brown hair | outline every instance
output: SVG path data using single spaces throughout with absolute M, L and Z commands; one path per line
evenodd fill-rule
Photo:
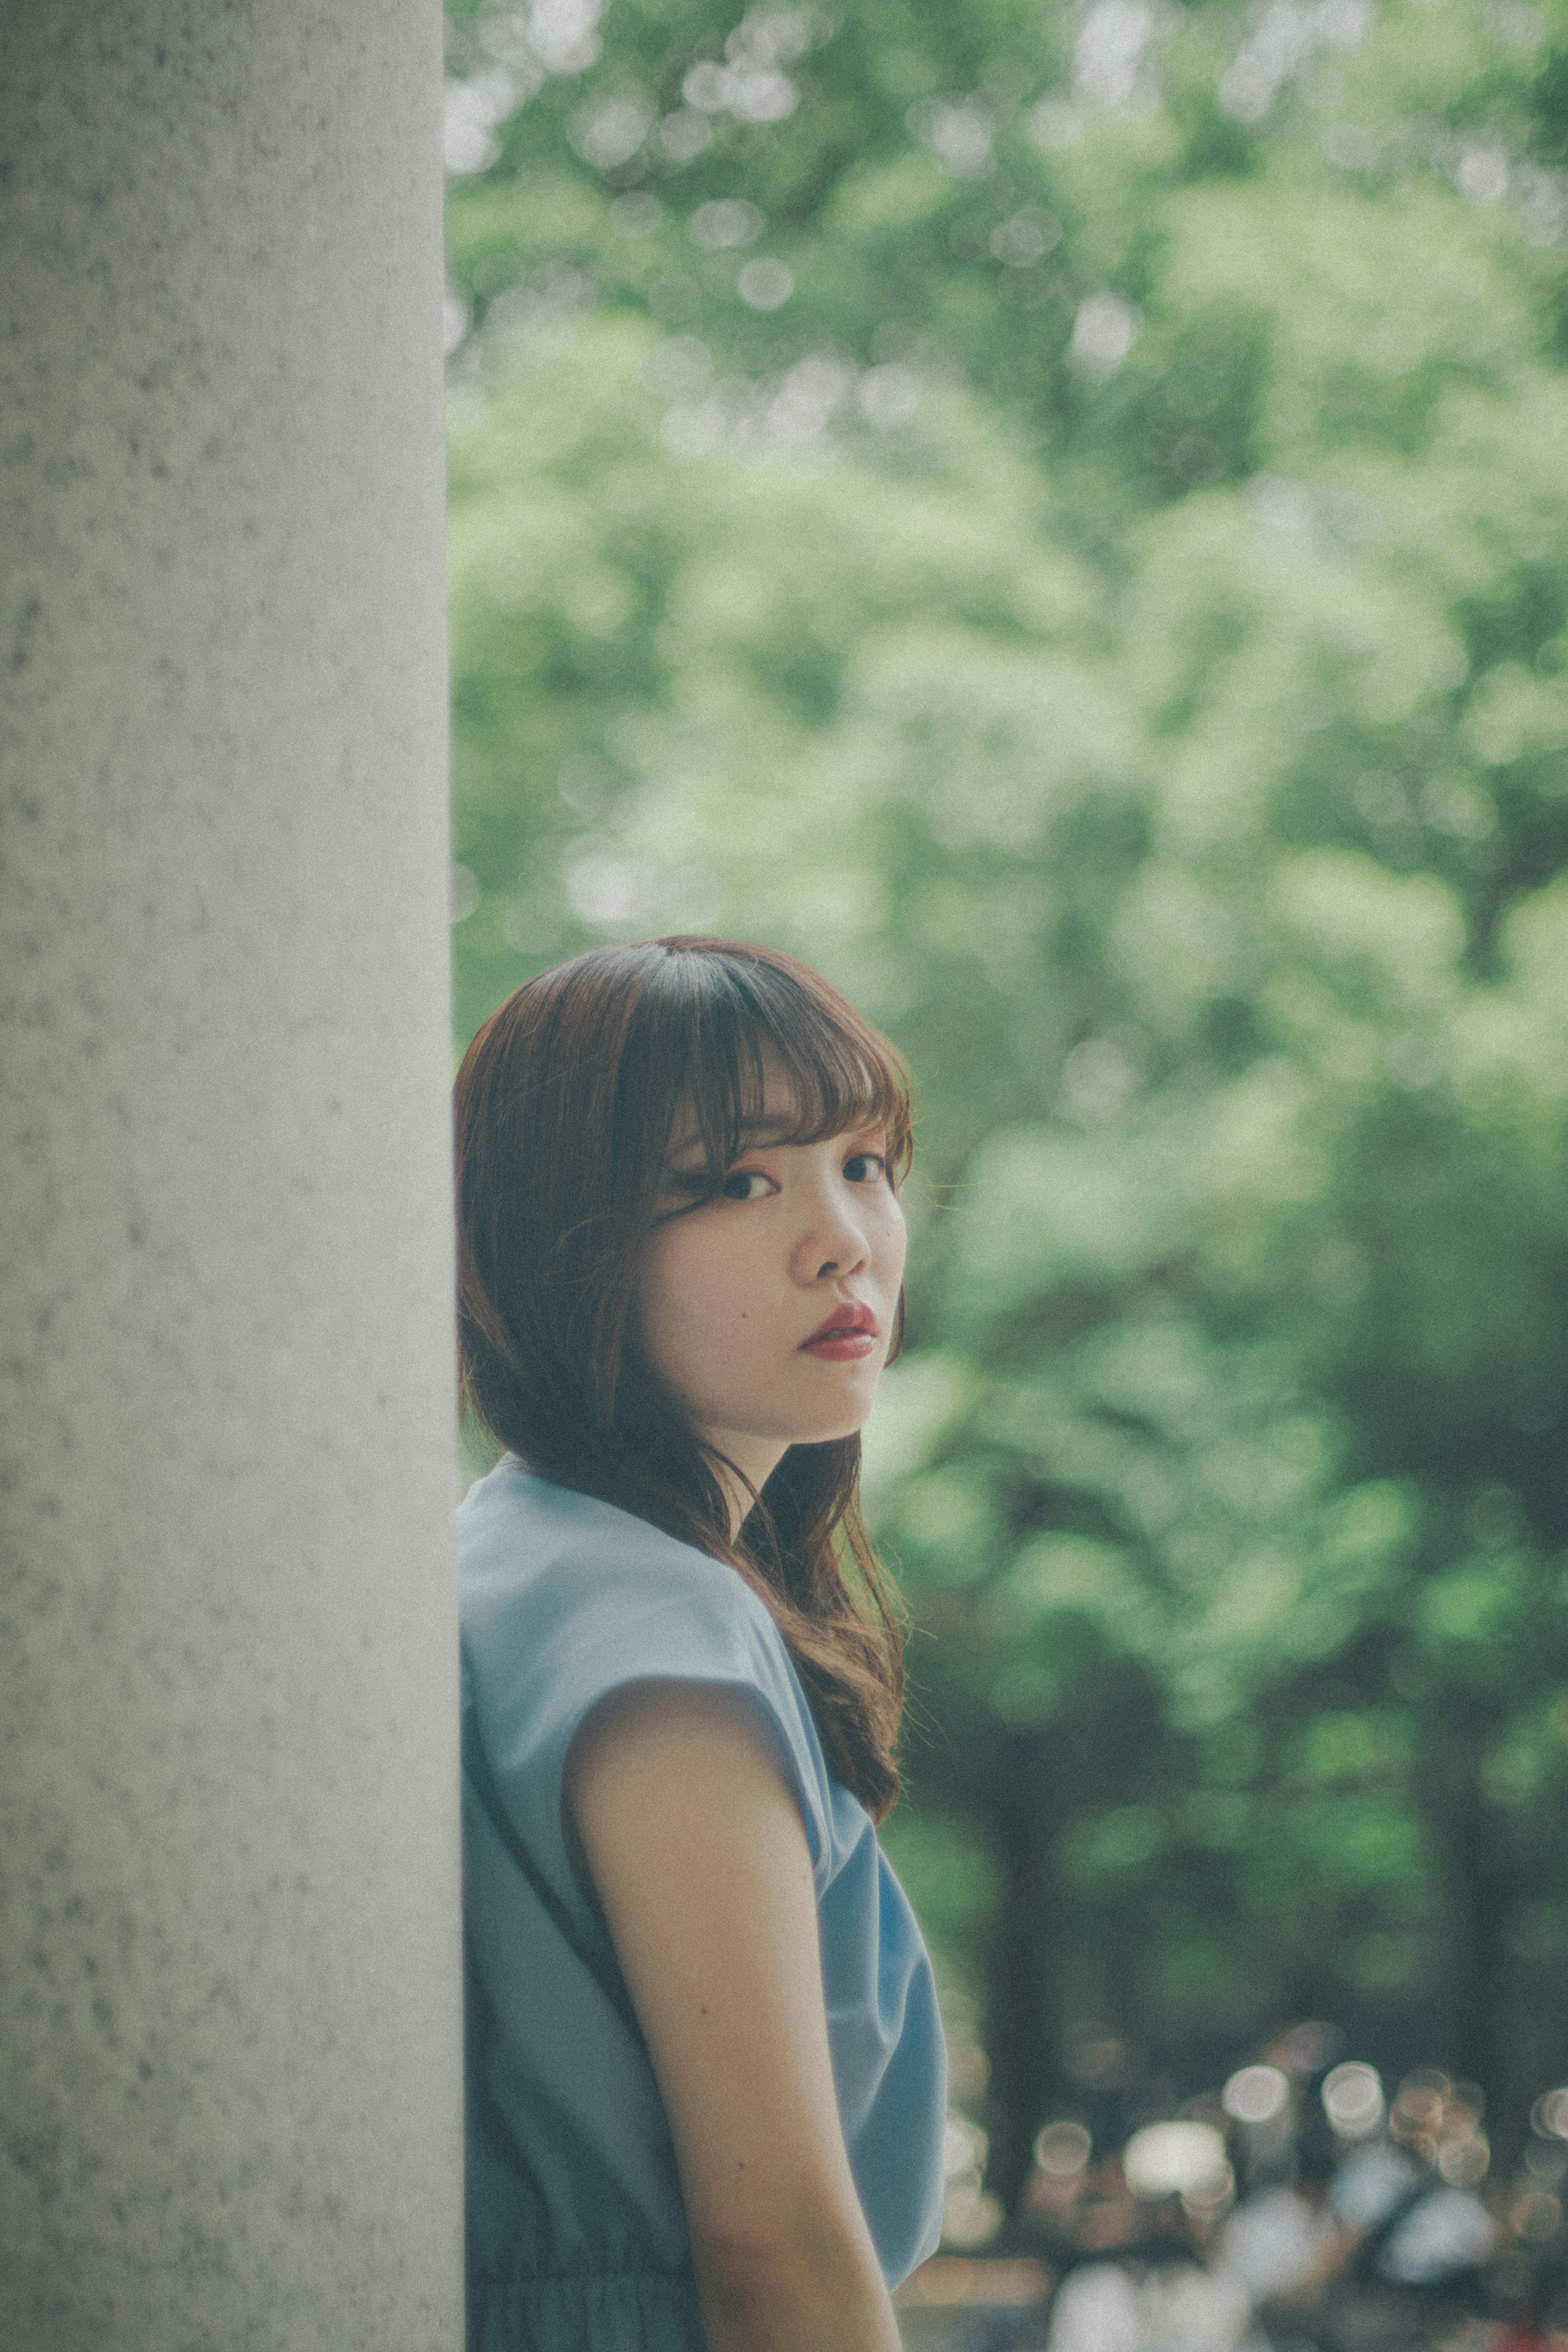
M 789 1447 L 735 1539 L 716 1456 L 686 1424 L 642 1358 L 632 1311 L 641 1244 L 650 1228 L 677 1109 L 691 1106 L 713 1196 L 739 1153 L 744 1123 L 761 1113 L 765 1051 L 787 1072 L 800 1116 L 789 1139 L 810 1143 L 871 1122 L 886 1125 L 894 1179 L 909 1166 L 912 1118 L 908 1076 L 895 1051 L 819 975 L 781 951 L 703 938 L 680 937 L 589 951 L 529 981 L 493 1014 L 473 1041 L 455 1082 L 459 1356 L 464 1402 L 492 1434 L 548 1480 L 612 1502 L 737 1568 L 768 1606 L 800 1673 L 831 1768 L 880 1821 L 899 1790 L 894 1750 L 903 1698 L 902 1640 L 892 1593 L 870 1542 L 859 1504 L 860 1435 Z M 903 1339 L 902 1296 L 892 1352 Z

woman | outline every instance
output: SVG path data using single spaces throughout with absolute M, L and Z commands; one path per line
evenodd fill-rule
M 873 1828 L 894 1801 L 902 1675 L 897 1628 L 858 1509 L 859 1433 L 902 1329 L 903 1219 L 894 1189 L 909 1158 L 908 1087 L 894 1054 L 823 981 L 782 953 L 677 938 L 586 954 L 521 988 L 475 1038 L 457 1081 L 460 1344 L 465 1398 L 507 1453 L 458 1514 L 464 1629 L 470 2347 L 497 2352 L 897 2352 L 889 2288 L 936 2244 L 946 2065 L 927 1956 Z

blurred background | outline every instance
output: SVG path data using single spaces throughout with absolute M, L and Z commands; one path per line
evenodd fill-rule
M 904 1048 L 922 1090 L 908 1345 L 868 1435 L 867 1497 L 915 1619 L 907 1793 L 886 1834 L 937 1956 L 956 2062 L 949 2253 L 928 2299 L 1025 2305 L 1102 2245 L 1180 2247 L 1201 2266 L 1260 2200 L 1338 2216 L 1342 2301 L 1416 2189 L 1460 2197 L 1486 2219 L 1490 2303 L 1552 2324 L 1568 2082 L 1568 5 L 1521 0 L 1027 0 L 744 8 L 743 0 L 451 0 L 447 111 L 457 1042 L 530 972 L 593 942 L 688 929 L 772 940 L 819 964 Z M 1186 2119 L 1215 2144 L 1153 2173 L 1142 2203 L 1127 2184 L 1129 2134 Z M 1382 2220 L 1334 2183 L 1375 2155 L 1385 2166 Z M 1273 2340 L 1336 2340 L 1300 2314 Z

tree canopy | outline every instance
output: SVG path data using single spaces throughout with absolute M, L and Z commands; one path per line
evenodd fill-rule
M 461 1035 L 528 973 L 596 940 L 706 929 L 785 944 L 825 969 L 905 1050 L 923 1092 L 908 1348 L 868 1436 L 868 1494 L 915 1617 L 910 1797 L 890 1836 L 993 2058 L 993 2158 L 1005 2192 L 1094 2032 L 1131 2037 L 1189 2086 L 1286 2011 L 1333 2015 L 1394 2064 L 1433 2059 L 1482 2081 L 1505 2117 L 1568 2065 L 1568 1501 L 1563 1451 L 1568 1335 L 1568 8 L 1452 0 L 1260 0 L 1249 12 L 1154 0 L 789 10 L 689 0 L 538 0 L 451 13 L 452 562 Z

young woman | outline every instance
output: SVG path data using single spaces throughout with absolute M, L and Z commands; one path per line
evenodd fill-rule
M 910 1154 L 909 1090 L 897 1056 L 823 980 L 777 951 L 675 938 L 586 954 L 519 989 L 476 1037 L 456 1083 L 461 1353 L 465 1398 L 506 1453 L 458 1513 L 464 1633 L 469 2316 L 471 2352 L 897 2352 L 889 2288 L 935 2248 L 939 2218 L 946 2063 L 928 1958 L 873 1827 L 893 1802 L 902 1677 L 898 1629 L 857 1507 L 860 1432 L 901 1330 L 904 1228 L 895 1190 Z

